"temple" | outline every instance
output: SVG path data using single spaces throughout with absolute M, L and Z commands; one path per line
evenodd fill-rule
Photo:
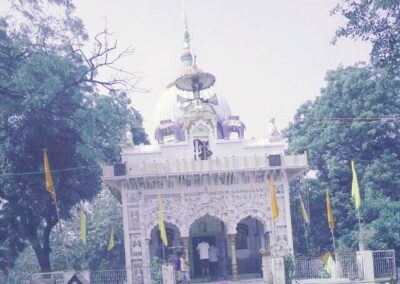
M 132 145 L 130 129 L 127 129 L 127 139 L 123 147 L 121 163 L 104 167 L 103 180 L 107 185 L 121 194 L 123 210 L 125 253 L 128 283 L 151 283 L 151 267 L 154 257 L 171 262 L 177 253 L 183 253 L 189 261 L 190 277 L 202 279 L 202 272 L 198 244 L 203 241 L 218 248 L 215 279 L 227 279 L 268 278 L 272 270 L 265 269 L 264 256 L 282 257 L 286 252 L 293 252 L 292 230 L 289 197 L 290 192 L 289 183 L 307 169 L 307 155 L 286 155 L 284 142 L 272 119 L 272 131 L 260 139 L 245 139 L 245 123 L 236 112 L 232 112 L 228 102 L 213 89 L 217 79 L 211 74 L 200 69 L 191 50 L 189 32 L 185 23 L 184 42 L 181 58 L 182 71 L 169 85 L 156 106 L 154 118 L 157 125 L 154 145 Z M 168 245 L 164 246 L 161 241 L 158 223 L 160 201 L 162 202 Z M 275 187 L 279 216 L 272 220 L 270 187 Z

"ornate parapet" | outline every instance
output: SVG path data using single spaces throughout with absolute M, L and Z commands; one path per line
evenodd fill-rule
M 123 177 L 135 177 L 164 176 L 171 176 L 197 174 L 204 174 L 246 171 L 250 169 L 269 170 L 286 170 L 290 172 L 289 178 L 293 175 L 308 168 L 307 159 L 307 155 L 301 154 L 299 155 L 288 155 L 258 156 L 254 155 L 244 156 L 216 157 L 212 159 L 195 161 L 193 160 L 177 159 L 173 161 L 163 160 L 143 161 L 135 163 L 130 163 L 126 169 L 126 174 L 122 175 L 116 174 L 116 166 L 103 166 L 103 180 L 106 182 Z M 270 159 L 273 157 L 275 160 Z M 278 156 L 278 160 L 275 159 Z

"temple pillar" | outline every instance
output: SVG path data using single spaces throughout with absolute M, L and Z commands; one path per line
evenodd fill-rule
M 260 251 L 262 258 L 262 271 L 264 283 L 269 284 L 273 284 L 272 269 L 271 247 L 270 238 L 270 231 L 269 233 L 268 231 L 264 233 L 264 248 Z
M 232 274 L 232 278 L 234 281 L 239 279 L 238 274 L 237 262 L 236 255 L 236 234 L 228 234 L 231 251 L 231 256 Z
M 190 267 L 189 258 L 189 237 L 182 237 L 183 247 L 183 253 L 187 262 L 189 263 L 189 267 Z
M 268 231 L 264 233 L 264 239 L 265 247 L 265 251 L 271 255 L 272 250 L 271 247 L 271 242 L 270 233 L 272 233 Z
M 145 245 L 143 253 L 144 268 L 143 269 L 143 282 L 144 284 L 151 283 L 151 265 L 150 246 L 150 239 L 145 239 Z
M 358 251 L 356 254 L 357 260 L 357 264 L 359 268 L 359 279 L 370 281 L 374 281 L 375 277 L 374 272 L 374 264 L 373 255 L 372 251 L 368 251 L 364 250 L 365 251 Z

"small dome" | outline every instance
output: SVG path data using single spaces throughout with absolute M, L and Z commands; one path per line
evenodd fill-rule
M 169 119 L 175 121 L 183 116 L 183 109 L 181 109 L 181 103 L 179 97 L 184 98 L 193 98 L 193 93 L 189 92 L 182 91 L 178 89 L 172 84 L 170 84 L 167 89 L 157 102 L 154 115 L 153 117 L 155 126 L 159 125 L 160 121 Z M 201 90 L 200 97 L 206 100 L 211 98 L 216 95 L 218 103 L 217 105 L 211 104 L 217 114 L 218 118 L 222 120 L 230 115 L 231 115 L 231 110 L 229 105 L 223 97 L 215 93 L 214 88 L 210 88 L 202 91 Z

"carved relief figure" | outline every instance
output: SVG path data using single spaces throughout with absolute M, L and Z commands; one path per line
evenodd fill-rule
M 225 140 L 229 140 L 230 135 L 233 131 L 234 132 L 238 133 L 239 138 L 242 139 L 244 138 L 244 131 L 246 128 L 244 124 L 239 118 L 239 116 L 235 116 L 233 115 L 231 116 L 230 116 L 222 122 L 222 129 L 223 135 Z
M 164 143 L 164 138 L 171 135 L 174 136 L 175 141 L 183 141 L 185 140 L 185 136 L 182 123 L 178 121 L 173 122 L 173 121 L 169 119 L 167 120 L 163 120 L 159 123 L 161 124 L 156 128 L 155 133 L 155 137 L 158 143 L 160 144 Z
M 133 142 L 133 135 L 131 130 L 131 126 L 130 124 L 126 124 L 125 129 L 125 139 L 123 143 L 124 146 L 129 147 L 133 146 L 134 145 Z

